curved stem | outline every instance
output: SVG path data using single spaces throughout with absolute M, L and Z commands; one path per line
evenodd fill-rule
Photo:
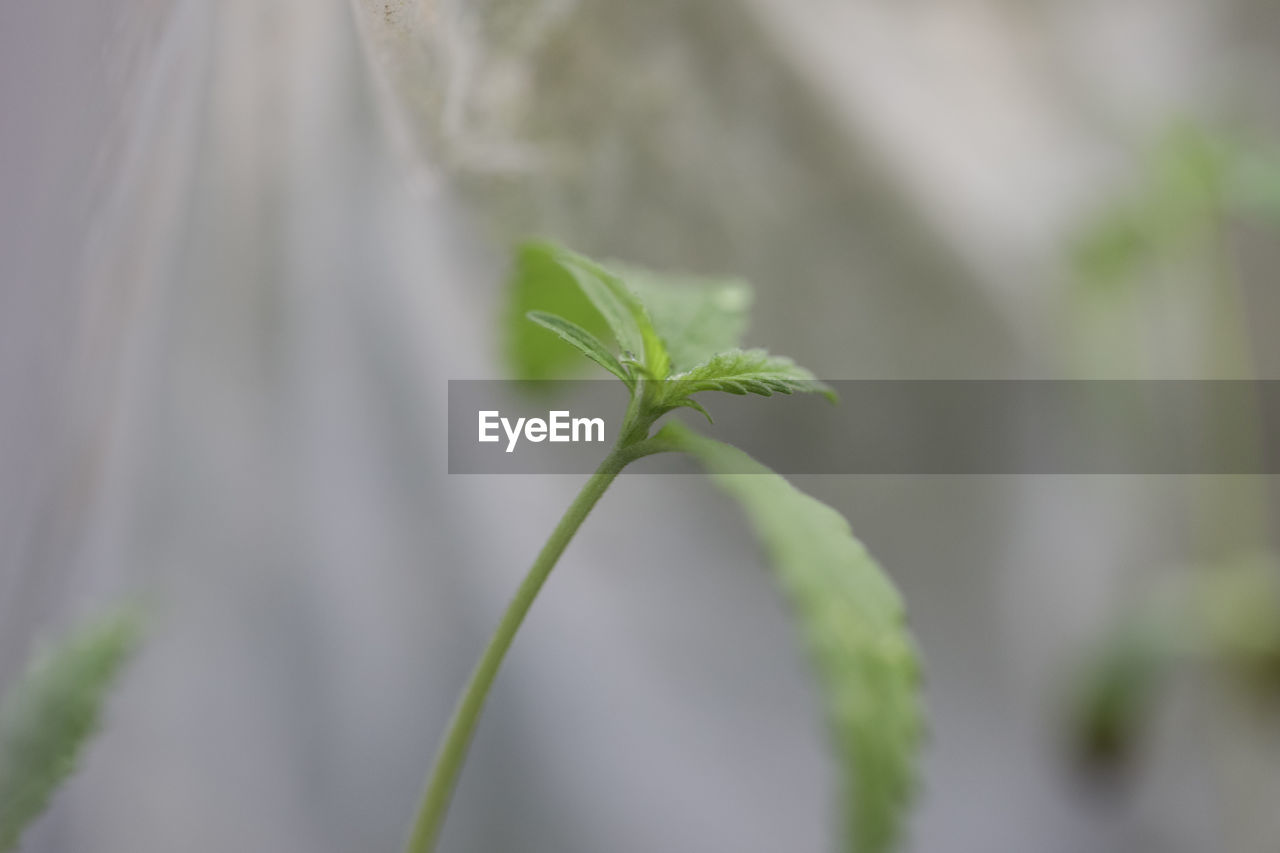
M 555 564 L 582 523 L 609 485 L 628 463 L 657 450 L 641 443 L 616 446 L 581 490 L 551 534 L 507 608 L 473 672 L 448 726 L 430 775 L 404 853 L 431 853 L 434 849 L 461 769 L 490 688 L 518 629 Z

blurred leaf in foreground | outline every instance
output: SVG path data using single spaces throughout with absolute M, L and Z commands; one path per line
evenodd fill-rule
M 134 610 L 122 610 L 76 631 L 39 659 L 7 694 L 0 712 L 0 853 L 14 849 L 26 827 L 43 812 L 58 786 L 74 771 L 85 744 L 98 727 L 102 707 L 115 678 L 138 641 L 141 618 Z
M 537 311 L 557 316 L 580 328 L 594 339 L 610 334 L 609 327 L 579 286 L 571 272 L 542 244 L 529 243 L 518 251 L 511 277 L 505 327 L 506 356 L 514 378 L 533 380 L 562 379 L 581 363 L 573 346 L 556 336 L 560 333 L 528 322 L 527 313 Z

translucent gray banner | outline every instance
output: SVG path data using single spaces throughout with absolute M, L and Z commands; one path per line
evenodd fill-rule
M 815 394 L 766 398 L 707 392 L 698 397 L 716 419 L 714 425 L 688 409 L 671 413 L 707 435 L 734 444 L 782 474 L 969 475 L 1059 474 L 1280 474 L 1280 381 L 858 380 L 829 382 L 841 399 L 835 406 Z M 454 380 L 449 381 L 448 466 L 452 474 L 574 474 L 591 472 L 611 447 L 626 408 L 626 389 L 616 381 L 533 382 Z M 627 470 L 642 473 L 688 473 L 690 466 L 663 456 L 643 460 Z

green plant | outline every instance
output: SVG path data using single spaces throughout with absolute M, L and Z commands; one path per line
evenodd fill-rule
M 1077 323 L 1093 371 L 1142 374 L 1151 362 L 1163 368 L 1163 356 L 1149 337 L 1162 318 L 1184 313 L 1190 319 L 1170 337 L 1176 350 L 1199 360 L 1182 368 L 1210 375 L 1252 380 L 1259 374 L 1254 333 L 1258 311 L 1249 298 L 1268 286 L 1248 279 L 1235 233 L 1253 231 L 1274 236 L 1280 221 L 1280 147 L 1184 121 L 1169 128 L 1145 153 L 1132 185 L 1122 185 L 1111 203 L 1093 214 L 1074 242 L 1072 256 Z M 1262 477 L 1204 478 L 1187 523 L 1188 566 L 1168 566 L 1156 582 L 1146 579 L 1114 625 L 1089 649 L 1072 689 L 1069 722 L 1077 750 L 1087 766 L 1105 769 L 1124 766 L 1136 752 L 1162 702 L 1158 700 L 1165 686 L 1192 671 L 1213 672 L 1215 693 L 1228 683 L 1248 696 L 1274 696 L 1280 687 L 1280 559 L 1275 552 L 1271 523 L 1273 503 Z M 1256 408 L 1222 438 L 1262 463 L 1266 424 Z
M 44 810 L 55 791 L 74 771 L 79 756 L 98 725 L 102 706 L 113 682 L 137 642 L 140 624 L 135 611 L 125 609 L 86 625 L 39 658 L 7 695 L 0 717 L 0 853 L 14 849 L 26 827 Z
M 657 420 L 677 408 L 689 407 L 710 416 L 694 395 L 711 391 L 763 395 L 817 392 L 834 399 L 833 392 L 787 358 L 736 348 L 745 326 L 751 293 L 742 282 L 680 281 L 637 270 L 605 267 L 555 245 L 524 245 L 517 259 L 510 340 L 512 359 L 523 377 L 545 378 L 558 375 L 577 351 L 621 380 L 631 394 L 616 444 L 559 521 L 516 593 L 474 671 L 445 734 L 406 847 L 408 853 L 433 852 L 459 774 L 488 693 L 507 650 L 540 589 L 582 522 L 617 475 L 631 462 L 659 452 L 684 452 L 695 458 L 723 490 L 740 502 L 773 562 L 778 582 L 791 603 L 820 683 L 830 730 L 844 778 L 847 828 L 841 848 L 856 853 L 880 853 L 894 847 L 914 782 L 912 766 L 922 727 L 917 656 L 905 626 L 899 595 L 838 513 L 736 449 L 672 421 L 654 431 Z M 606 331 L 618 343 L 617 353 L 600 340 Z

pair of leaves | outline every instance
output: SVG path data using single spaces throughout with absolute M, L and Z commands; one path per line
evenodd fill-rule
M 774 356 L 761 349 L 736 349 L 745 328 L 752 295 L 744 281 L 716 281 L 686 277 L 672 279 L 632 268 L 621 268 L 616 272 L 559 246 L 531 242 L 520 249 L 513 286 L 513 304 L 538 324 L 623 381 L 634 392 L 641 377 L 659 384 L 647 392 L 652 409 L 661 412 L 688 405 L 706 413 L 691 397 L 695 393 L 711 391 L 768 396 L 818 390 L 834 400 L 833 393 L 790 359 Z M 511 349 L 521 378 L 548 378 L 546 367 L 557 359 L 535 352 L 523 330 L 513 337 Z M 578 316 L 573 318 L 537 308 L 539 291 L 547 293 L 547 301 L 574 309 Z M 601 320 L 622 350 L 616 357 L 589 327 L 593 322 L 598 328 Z M 587 311 L 562 294 L 567 280 L 572 282 L 594 311 Z
M 612 273 L 582 256 L 548 243 L 531 242 L 520 247 L 516 257 L 506 331 L 507 357 L 515 374 L 522 379 L 559 379 L 578 362 L 571 346 L 587 354 L 583 341 L 592 341 L 607 352 L 598 338 L 613 333 L 622 348 L 636 350 L 624 340 L 630 338 L 624 313 L 616 311 L 616 300 L 604 294 L 605 309 L 592 303 L 603 296 L 593 278 L 601 278 L 606 282 L 623 281 L 625 301 L 631 295 L 644 306 L 650 324 L 656 329 L 674 370 L 685 370 L 721 352 L 736 347 L 746 328 L 751 299 L 750 287 L 740 280 L 660 275 L 638 268 L 613 265 Z M 572 327 L 580 327 L 569 346 L 559 345 L 525 321 L 529 312 L 537 312 L 540 325 L 547 315 L 555 315 Z M 611 309 L 623 325 L 623 338 L 605 322 L 603 312 Z M 564 326 L 551 330 L 562 335 Z
M 83 628 L 56 647 L 26 673 L 7 696 L 0 714 L 0 853 L 14 849 L 23 831 L 45 808 L 56 789 L 76 768 L 78 756 L 98 725 L 101 709 L 110 687 L 139 638 L 139 618 L 131 611 L 123 611 Z
M 618 277 L 588 258 L 548 243 L 530 243 L 523 246 L 517 259 L 513 302 L 517 310 L 524 309 L 527 316 L 634 388 L 636 372 L 662 378 L 670 370 L 666 353 L 641 303 Z M 538 340 L 530 341 L 522 330 L 514 334 L 510 350 L 520 378 L 551 378 L 571 364 L 561 356 L 548 357 L 538 352 Z M 601 326 L 608 330 L 621 348 L 622 358 L 615 357 L 596 335 Z M 567 287 L 585 298 L 584 302 L 565 295 Z M 512 317 L 520 325 L 525 317 Z
M 777 581 L 791 605 L 822 689 L 825 709 L 844 778 L 844 807 L 848 826 L 841 849 L 855 853 L 886 853 L 899 838 L 904 811 L 914 788 L 914 762 L 923 724 L 919 693 L 919 666 L 897 591 L 836 511 L 804 493 L 741 451 L 672 423 L 653 436 L 659 447 L 692 455 L 743 508 L 772 561 Z M 683 405 L 705 411 L 691 396 L 704 391 L 763 395 L 813 390 L 835 398 L 812 374 L 788 360 L 758 349 L 738 350 L 751 299 L 745 283 L 671 278 L 628 268 L 607 269 L 557 246 L 531 244 L 521 248 L 514 285 L 514 301 L 534 321 L 625 382 L 655 416 Z M 554 294 L 568 282 L 576 283 L 591 309 L 570 318 L 541 310 L 539 291 Z M 623 351 L 617 356 L 587 328 L 590 324 L 610 330 Z M 535 351 L 533 360 L 516 365 L 525 378 L 552 361 Z M 511 352 L 519 355 L 531 342 L 519 337 Z M 561 306 L 572 305 L 562 292 L 556 297 Z

